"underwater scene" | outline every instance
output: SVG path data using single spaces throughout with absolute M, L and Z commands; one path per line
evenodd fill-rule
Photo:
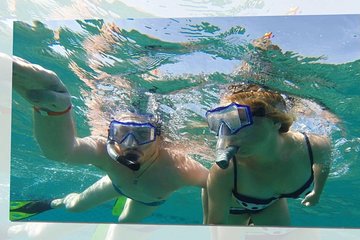
M 360 208 L 357 204 L 360 200 L 360 173 L 359 156 L 360 146 L 359 109 L 360 97 L 360 15 L 330 15 L 324 16 L 239 17 L 156 19 L 136 19 L 44 21 L 25 22 L 19 21 L 14 23 L 13 54 L 55 72 L 66 86 L 72 97 L 72 115 L 75 122 L 77 135 L 82 138 L 91 135 L 107 137 L 109 122 L 120 112 L 137 111 L 155 114 L 161 118 L 162 134 L 166 142 L 182 142 L 191 157 L 209 169 L 215 162 L 216 137 L 209 129 L 205 115 L 207 110 L 218 106 L 220 98 L 229 85 L 237 83 L 260 84 L 281 93 L 287 104 L 288 111 L 294 113 L 296 119 L 290 130 L 329 136 L 331 140 L 332 152 L 332 163 L 329 176 L 319 203 L 311 208 L 303 206 L 300 199 L 288 199 L 292 227 L 334 227 L 359 228 Z M 10 193 L 11 207 L 20 207 L 35 201 L 59 198 L 73 192 L 81 192 L 107 174 L 91 165 L 73 165 L 52 161 L 44 157 L 34 137 L 32 107 L 13 90 L 12 101 L 11 156 L 11 176 Z M 175 192 L 151 216 L 144 219 L 140 223 L 163 224 L 202 224 L 201 190 L 195 187 L 184 187 Z M 87 211 L 74 213 L 61 209 L 37 212 L 17 213 L 12 220 L 63 222 L 93 222 L 116 223 L 122 203 L 114 200 L 100 205 Z

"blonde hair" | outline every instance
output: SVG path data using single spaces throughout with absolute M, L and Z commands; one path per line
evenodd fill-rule
M 278 133 L 283 133 L 288 132 L 290 127 L 294 120 L 294 115 L 287 113 L 285 100 L 283 98 L 279 93 L 270 90 L 266 87 L 254 84 L 235 84 L 229 86 L 225 95 L 220 99 L 221 103 L 225 103 L 234 102 L 240 104 L 249 106 L 254 116 L 263 116 L 267 117 L 271 119 L 275 122 L 282 123 Z

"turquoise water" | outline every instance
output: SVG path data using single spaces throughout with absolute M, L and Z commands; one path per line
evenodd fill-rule
M 129 19 L 109 21 L 98 20 L 24 23 L 16 22 L 14 26 L 14 54 L 56 72 L 66 85 L 73 96 L 74 112 L 78 136 L 86 136 L 91 133 L 105 135 L 107 124 L 112 115 L 132 107 L 160 114 L 166 127 L 164 133 L 173 141 L 193 140 L 210 149 L 214 148 L 216 139 L 209 132 L 204 122 L 203 115 L 207 109 L 217 104 L 219 94 L 227 84 L 237 82 L 258 82 L 302 99 L 309 99 L 338 117 L 340 121 L 336 123 L 315 113 L 308 116 L 299 115 L 293 129 L 330 135 L 334 148 L 332 169 L 319 205 L 312 208 L 301 207 L 300 200 L 289 200 L 293 226 L 326 227 L 359 227 L 360 209 L 357 204 L 359 200 L 359 153 L 360 147 L 359 106 L 360 54 L 360 17 L 356 15 L 338 16 L 263 17 L 171 19 Z M 11 200 L 44 199 L 63 196 L 71 192 L 81 191 L 105 174 L 92 166 L 71 166 L 50 161 L 39 154 L 39 148 L 33 138 L 31 124 L 31 107 L 14 92 L 13 99 L 11 168 Z M 152 217 L 145 219 L 144 223 L 181 224 L 201 224 L 200 190 L 189 187 L 176 192 Z M 111 213 L 113 202 L 109 202 L 85 213 L 68 213 L 63 210 L 55 210 L 37 215 L 29 220 L 40 221 L 116 222 L 116 218 Z M 272 42 L 282 48 L 282 52 L 272 51 L 261 53 L 251 45 L 251 41 L 262 36 L 267 32 L 273 32 Z M 245 61 L 252 66 L 252 75 L 239 74 L 237 69 Z M 204 158 L 199 155 L 193 156 L 209 168 L 211 159 Z

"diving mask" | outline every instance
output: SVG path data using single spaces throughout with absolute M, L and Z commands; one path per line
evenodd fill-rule
M 160 131 L 153 124 L 149 123 L 129 122 L 112 120 L 109 127 L 107 146 L 107 151 L 110 157 L 116 161 L 122 164 L 135 171 L 140 170 L 140 165 L 138 159 L 141 157 L 136 154 L 130 153 L 124 155 L 120 155 L 116 150 L 115 144 L 117 143 L 123 147 L 128 148 L 135 147 L 138 145 L 142 145 L 156 141 L 156 135 L 160 135 Z
M 108 140 L 112 140 L 125 147 L 131 147 L 137 145 L 143 145 L 155 141 L 156 137 L 156 128 L 153 124 L 149 123 L 127 122 L 113 120 L 110 124 L 109 131 Z
M 217 142 L 216 151 L 216 163 L 220 168 L 225 169 L 229 166 L 229 162 L 236 154 L 240 146 L 229 145 L 226 142 L 224 136 L 228 136 L 236 134 L 239 130 L 245 127 L 249 126 L 253 124 L 252 114 L 249 106 L 245 105 L 241 105 L 236 103 L 231 103 L 231 104 L 213 109 L 206 112 L 206 116 L 210 130 L 216 134 L 219 138 Z
M 206 116 L 210 130 L 219 136 L 228 136 L 236 134 L 239 130 L 245 127 L 249 126 L 253 124 L 252 114 L 249 106 L 245 105 L 241 105 L 236 103 L 231 103 L 231 104 L 213 109 L 206 112 Z

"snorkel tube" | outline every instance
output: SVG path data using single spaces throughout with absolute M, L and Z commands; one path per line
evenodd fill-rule
M 234 157 L 237 152 L 239 148 L 240 147 L 234 146 L 229 146 L 225 147 L 224 140 L 225 139 L 219 138 L 217 142 L 216 151 L 216 163 L 221 169 L 225 169 L 228 168 L 230 160 Z
M 112 159 L 125 166 L 129 168 L 134 171 L 136 171 L 140 169 L 140 163 L 138 162 L 137 161 L 139 157 L 138 155 L 134 154 L 119 155 L 115 149 L 115 141 L 113 140 L 109 140 L 108 138 L 107 143 L 107 151 L 109 155 Z

